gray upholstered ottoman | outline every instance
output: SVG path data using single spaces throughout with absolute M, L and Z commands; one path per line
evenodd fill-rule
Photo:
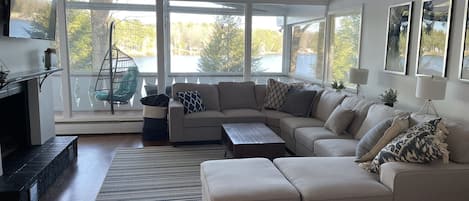
M 250 158 L 248 159 L 238 159 L 222 160 L 206 161 L 201 164 L 202 197 L 204 201 L 288 201 L 300 201 L 300 195 L 295 188 L 282 174 L 273 164 L 270 160 L 263 158 Z

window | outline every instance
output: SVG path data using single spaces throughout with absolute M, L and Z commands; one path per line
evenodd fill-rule
M 170 40 L 171 58 L 170 73 L 208 73 L 212 74 L 223 73 L 233 73 L 242 74 L 244 67 L 244 4 L 230 4 L 226 6 L 222 3 L 217 4 L 205 2 L 193 2 L 188 5 L 193 6 L 180 8 L 173 5 L 186 5 L 186 4 L 171 1 L 173 8 L 170 17 Z M 193 13 L 195 9 L 200 12 Z
M 324 67 L 323 63 L 324 53 L 324 42 L 325 20 L 318 20 L 320 21 L 315 21 L 304 23 L 299 24 L 292 26 L 292 39 L 290 61 L 290 71 L 293 76 L 300 77 L 308 79 L 317 80 L 322 80 Z
M 101 3 L 99 9 L 94 9 L 94 3 L 81 3 L 68 2 L 66 12 L 70 67 L 72 113 L 74 117 L 105 116 L 110 116 L 110 103 L 102 98 L 98 98 L 94 84 L 98 83 L 98 89 L 109 89 L 109 82 L 97 82 L 98 75 L 106 57 L 109 47 L 109 28 L 111 22 L 115 22 L 115 29 L 112 43 L 123 53 L 132 58 L 135 64 L 129 60 L 124 66 L 131 67 L 119 74 L 126 81 L 113 84 L 115 96 L 122 95 L 117 93 L 122 87 L 132 87 L 123 96 L 128 97 L 113 106 L 118 116 L 140 116 L 142 107 L 139 101 L 140 98 L 146 95 L 143 85 L 156 83 L 157 64 L 156 59 L 156 13 L 148 10 L 148 6 L 155 6 L 151 5 Z M 132 70 L 136 64 L 139 74 L 134 74 Z M 109 73 L 109 67 L 105 66 L 105 71 Z
M 277 16 L 253 16 L 252 23 L 252 44 L 251 48 L 252 62 L 251 68 L 253 73 L 282 73 L 282 67 L 283 61 L 282 57 L 283 49 L 283 24 L 284 22 L 283 17 Z
M 329 60 L 328 79 L 329 81 L 336 80 L 341 80 L 347 83 L 347 75 L 350 68 L 358 68 L 359 66 L 360 49 L 361 27 L 361 13 L 352 13 L 345 15 L 331 15 L 330 18 L 331 27 L 330 36 L 330 49 Z

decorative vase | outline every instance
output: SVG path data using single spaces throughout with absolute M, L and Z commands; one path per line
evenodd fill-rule
M 384 103 L 384 105 L 386 105 L 390 107 L 393 107 L 394 105 L 394 103 Z

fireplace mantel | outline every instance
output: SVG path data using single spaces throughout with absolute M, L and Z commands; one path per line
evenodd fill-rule
M 25 71 L 23 71 L 11 73 L 7 75 L 3 78 L 0 78 L 0 89 L 4 88 L 10 84 L 26 81 L 33 79 L 40 78 L 42 77 L 42 80 L 40 82 L 40 88 L 47 77 L 53 73 L 63 70 L 64 69 L 52 67 L 54 68 L 46 69 L 41 68 Z

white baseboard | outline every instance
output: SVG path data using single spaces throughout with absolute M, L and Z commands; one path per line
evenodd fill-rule
M 100 122 L 101 121 L 90 121 L 88 122 L 56 122 L 55 126 L 56 134 L 59 135 L 68 135 L 91 134 L 113 134 L 136 133 L 141 133 L 143 126 L 143 121 L 131 121 L 127 122 L 123 121 L 107 121 L 109 122 L 104 121 Z

